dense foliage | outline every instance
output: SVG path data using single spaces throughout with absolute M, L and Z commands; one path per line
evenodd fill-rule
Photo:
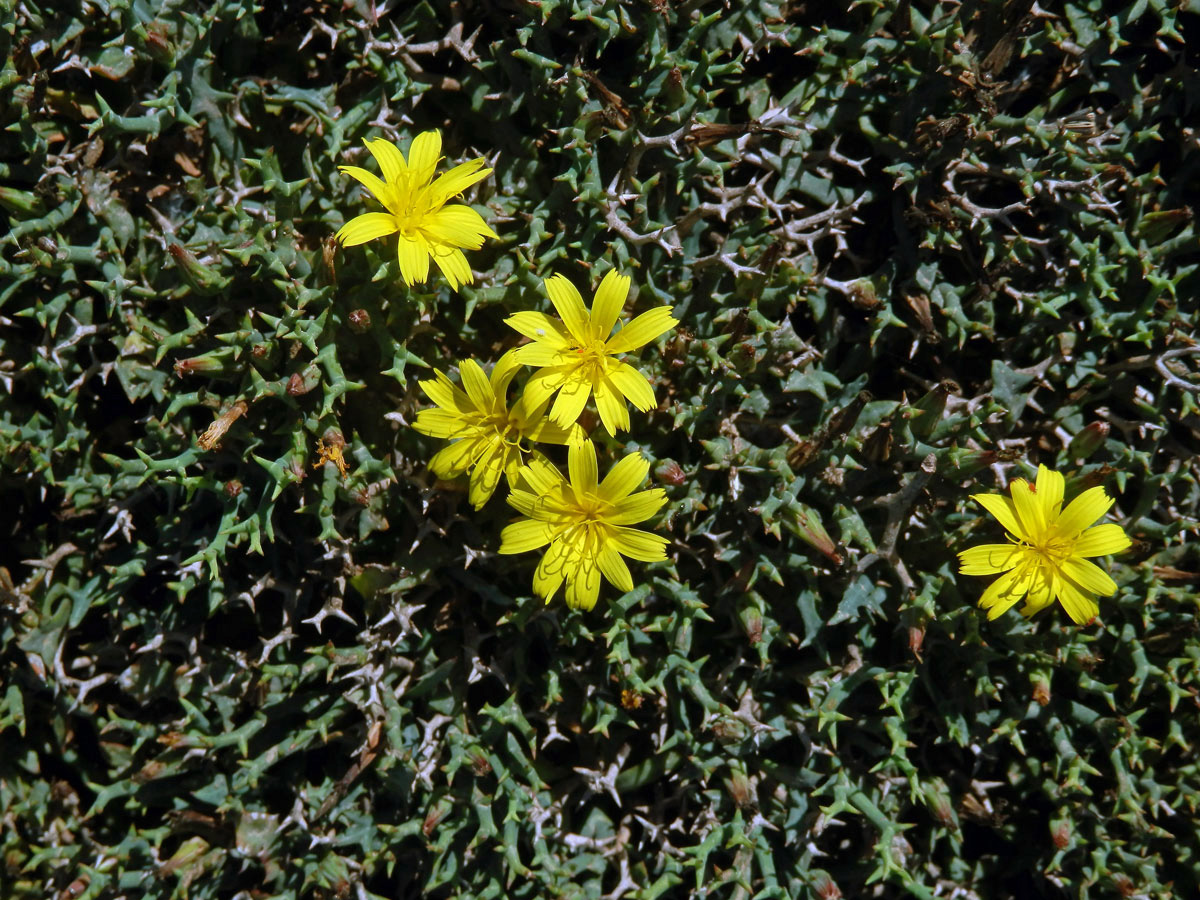
M 1173 2 L 859 2 L 829 19 L 818 3 L 685 0 L 214 1 L 4 0 L 0 81 L 0 383 L 0 564 L 0 894 L 7 898 L 678 897 L 1193 897 L 1200 894 L 1197 582 L 1200 502 L 1200 243 L 1188 201 L 1200 195 L 1200 16 Z M 660 403 L 615 441 L 594 427 L 602 468 L 639 449 L 671 502 L 653 529 L 671 540 L 666 563 L 634 566 L 635 589 L 579 614 L 532 596 L 532 557 L 496 554 L 511 511 L 500 492 L 476 513 L 461 481 L 438 484 L 426 464 L 442 443 L 413 431 L 422 379 L 469 358 L 492 362 L 520 339 L 502 320 L 516 310 L 549 309 L 541 279 L 559 272 L 589 294 L 611 265 L 632 276 L 631 313 L 670 303 L 682 325 L 639 356 Z M 1061 609 L 988 621 L 976 604 L 987 580 L 957 574 L 956 550 L 1004 537 L 968 494 L 997 491 L 1041 462 L 1067 474 L 1068 494 L 1104 483 L 1135 546 L 1107 566 L 1120 587 L 1090 626 L 1075 626 Z M 370 166 L 363 137 L 407 141 L 436 127 L 449 164 L 484 156 L 495 171 L 465 196 L 500 236 L 469 256 L 474 285 L 404 285 L 391 239 L 340 249 L 331 237 L 346 220 L 376 208 L 338 164 Z

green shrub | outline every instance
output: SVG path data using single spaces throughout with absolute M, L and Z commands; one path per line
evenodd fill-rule
M 1179 3 L 859 3 L 825 19 L 812 4 L 570 0 L 217 3 L 5 3 L 0 203 L 9 225 L 0 243 L 0 499 L 10 511 L 0 554 L 0 895 L 13 898 L 670 897 L 1192 897 L 1200 890 L 1200 845 L 1196 833 L 1197 571 L 1200 248 L 1189 202 L 1200 195 L 1200 16 Z M 670 502 L 655 531 L 671 539 L 667 562 L 638 568 L 633 592 L 605 591 L 586 615 L 531 595 L 532 557 L 497 555 L 511 513 L 500 494 L 477 514 L 462 483 L 438 484 L 426 465 L 441 443 L 413 431 L 422 379 L 463 359 L 495 360 L 519 339 L 502 321 L 514 311 L 547 308 L 541 280 L 554 272 L 591 287 L 611 264 L 633 277 L 635 310 L 672 304 L 681 327 L 640 358 L 661 402 L 617 442 L 595 434 L 603 457 L 640 449 Z M 1069 492 L 1103 482 L 1135 547 L 1108 567 L 1120 587 L 1091 626 L 1075 627 L 1061 610 L 989 621 L 975 605 L 987 581 L 957 574 L 956 551 L 1003 535 L 969 500 L 1041 464 L 1066 473 Z M 477 275 L 456 294 L 439 278 L 406 288 L 389 240 L 341 250 L 331 236 L 370 205 L 337 166 L 362 163 L 364 136 L 407 140 L 438 127 L 449 163 L 484 156 L 495 172 L 465 196 L 500 236 L 467 256 Z

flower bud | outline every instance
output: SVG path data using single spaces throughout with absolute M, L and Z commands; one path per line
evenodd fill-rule
M 844 561 L 837 544 L 829 535 L 816 511 L 798 502 L 793 502 L 786 505 L 783 510 L 783 523 L 791 532 L 835 563 L 840 566 Z
M 301 373 L 293 373 L 289 378 L 286 390 L 289 396 L 300 396 L 306 394 L 315 388 L 320 380 L 320 370 L 315 366 L 310 366 Z
M 675 460 L 663 459 L 658 462 L 653 471 L 654 477 L 659 483 L 678 486 L 684 483 L 686 476 L 684 471 Z
M 233 363 L 234 350 L 230 348 L 223 348 L 202 355 L 181 360 L 177 360 L 174 365 L 175 374 L 179 377 L 198 374 L 227 374 L 238 371 L 240 367 Z
M 167 249 L 186 281 L 201 294 L 209 295 L 221 292 L 230 282 L 230 278 L 222 275 L 218 270 L 211 266 L 200 263 L 193 254 L 179 244 L 171 243 Z
M 1074 436 L 1068 447 L 1068 451 L 1072 458 L 1080 460 L 1085 460 L 1102 447 L 1110 431 L 1110 425 L 1106 422 L 1097 422 L 1091 423 Z

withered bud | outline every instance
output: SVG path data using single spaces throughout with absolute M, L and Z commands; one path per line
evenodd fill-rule
M 735 769 L 728 778 L 724 779 L 726 789 L 738 807 L 745 809 L 753 807 L 756 799 L 754 785 L 745 773 Z
M 938 336 L 934 322 L 931 304 L 929 297 L 923 293 L 914 295 L 905 295 L 904 300 L 912 311 L 924 336 L 935 340 Z
M 1036 672 L 1031 676 L 1032 688 L 1032 696 L 1035 702 L 1044 707 L 1049 704 L 1051 698 L 1050 681 L 1049 675 L 1044 672 Z
M 243 484 L 237 479 L 231 479 L 224 484 L 224 493 L 230 498 L 236 498 L 243 491 Z
M 220 445 L 220 441 L 234 422 L 248 411 L 248 406 L 243 400 L 238 400 L 214 421 L 197 440 L 197 444 L 204 450 L 211 450 Z
M 922 660 L 921 652 L 926 633 L 924 626 L 914 626 L 908 627 L 908 640 L 909 648 L 918 661 Z
M 436 828 L 439 823 L 444 820 L 451 810 L 451 803 L 447 800 L 443 799 L 429 809 L 425 818 L 422 829 L 425 836 L 429 837 Z
M 348 321 L 352 330 L 359 334 L 364 333 L 370 329 L 372 324 L 371 317 L 366 309 L 358 308 L 351 311 L 348 316 Z
M 891 457 L 893 445 L 893 422 L 889 419 L 885 419 L 866 437 L 863 447 L 863 453 L 869 461 L 879 463 L 887 462 Z

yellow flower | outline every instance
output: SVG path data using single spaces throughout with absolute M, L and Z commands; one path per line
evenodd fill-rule
M 422 434 L 455 441 L 434 455 L 429 467 L 441 479 L 448 480 L 470 471 L 469 500 L 477 510 L 493 495 L 502 473 L 514 484 L 523 460 L 523 441 L 537 441 L 560 444 L 584 441 L 583 431 L 577 425 L 564 429 L 546 420 L 545 405 L 531 409 L 523 398 L 509 410 L 505 401 L 506 389 L 520 365 L 510 350 L 495 364 L 489 379 L 475 360 L 467 360 L 460 364 L 460 374 L 465 390 L 457 387 L 442 372 L 435 372 L 435 378 L 420 382 L 420 387 L 438 407 L 419 411 L 413 427 Z
M 1118 588 L 1108 574 L 1087 559 L 1126 550 L 1132 543 L 1119 524 L 1110 523 L 1091 526 L 1105 514 L 1114 502 L 1099 485 L 1084 491 L 1063 510 L 1064 476 L 1040 465 L 1035 485 L 1018 477 L 1010 485 L 1011 499 L 997 494 L 979 494 L 971 496 L 1004 526 L 1012 543 L 983 545 L 960 552 L 961 573 L 971 575 L 1002 574 L 984 593 L 979 604 L 989 610 L 988 619 L 995 619 L 1027 595 L 1021 614 L 1030 616 L 1058 600 L 1076 624 L 1087 624 L 1098 612 L 1097 597 L 1114 593 Z
M 412 142 L 407 163 L 398 147 L 384 139 L 363 140 L 379 166 L 385 181 L 363 168 L 342 165 L 339 170 L 358 180 L 388 211 L 361 215 L 346 223 L 335 235 L 344 246 L 352 246 L 399 232 L 398 261 L 403 278 L 408 285 L 426 281 L 431 257 L 454 289 L 473 280 L 471 270 L 460 248 L 479 249 L 485 239 L 498 237 L 474 209 L 462 204 L 446 205 L 448 201 L 493 171 L 483 167 L 484 159 L 478 159 L 459 165 L 434 180 L 434 171 L 441 157 L 441 137 L 437 130 L 419 134 Z
M 622 555 L 645 562 L 663 560 L 668 539 L 628 526 L 653 516 L 667 500 L 662 489 L 633 492 L 645 479 L 650 465 L 640 454 L 630 454 L 619 461 L 599 485 L 595 447 L 589 440 L 568 448 L 569 481 L 548 461 L 536 456 L 520 473 L 523 486 L 513 488 L 507 501 L 525 516 L 504 528 L 499 553 L 512 554 L 535 550 L 549 544 L 533 578 L 534 591 L 548 603 L 565 579 L 567 605 L 572 608 L 590 610 L 597 601 L 601 575 L 624 593 L 635 587 Z
M 615 334 L 610 335 L 628 295 L 630 280 L 613 269 L 602 279 L 589 312 L 579 293 L 567 278 L 556 275 L 544 280 L 546 290 L 562 321 L 538 312 L 517 312 L 505 319 L 507 324 L 534 342 L 516 349 L 519 361 L 540 368 L 530 379 L 524 391 L 535 405 L 559 392 L 550 413 L 551 420 L 564 427 L 575 421 L 593 392 L 602 423 L 610 435 L 630 427 L 626 398 L 641 411 L 648 411 L 656 405 L 653 389 L 643 374 L 615 357 L 641 347 L 678 324 L 671 314 L 672 307 L 660 307 L 641 314 Z

